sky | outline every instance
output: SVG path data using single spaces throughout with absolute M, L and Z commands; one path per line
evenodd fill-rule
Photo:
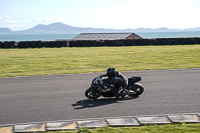
M 172 29 L 182 29 L 200 27 L 200 0 L 0 0 L 0 28 L 8 28 L 14 31 L 24 30 L 29 29 L 39 24 L 47 25 L 52 23 L 59 22 L 72 26 L 77 27 L 84 27 L 114 29 L 126 29 L 149 28 L 154 29 L 164 27 Z

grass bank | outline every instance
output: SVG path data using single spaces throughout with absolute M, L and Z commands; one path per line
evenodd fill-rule
M 179 124 L 161 125 L 154 125 L 138 127 L 131 127 L 115 128 L 109 127 L 93 129 L 94 130 L 84 129 L 80 129 L 76 131 L 65 131 L 49 132 L 46 133 L 199 133 L 200 131 L 200 124 L 187 124 L 181 123 L 183 124 Z
M 21 76 L 40 75 L 55 74 L 78 73 L 99 72 L 103 72 L 109 67 L 115 67 L 119 71 L 129 71 L 144 70 L 167 69 L 190 68 L 200 68 L 200 45 L 181 45 L 179 46 L 139 46 L 117 47 L 90 47 L 92 48 L 84 47 L 78 47 L 71 48 L 67 47 L 63 48 L 51 48 L 29 49 L 0 49 L 0 77 Z

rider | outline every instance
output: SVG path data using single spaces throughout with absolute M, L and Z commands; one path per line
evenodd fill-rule
M 108 68 L 106 72 L 106 74 L 101 75 L 100 78 L 107 76 L 111 79 L 111 84 L 114 86 L 107 90 L 110 91 L 114 94 L 112 95 L 114 95 L 118 97 L 119 96 L 120 96 L 124 97 L 126 94 L 127 93 L 123 90 L 128 86 L 128 80 L 126 76 L 125 76 L 121 73 L 117 71 L 115 71 L 115 68 Z

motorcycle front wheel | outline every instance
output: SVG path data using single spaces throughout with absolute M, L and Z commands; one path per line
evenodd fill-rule
M 96 99 L 101 96 L 99 94 L 97 91 L 95 91 L 91 88 L 87 89 L 85 92 L 85 96 L 90 99 Z

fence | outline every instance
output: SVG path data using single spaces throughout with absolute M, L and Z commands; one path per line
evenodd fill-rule
M 67 47 L 67 45 L 68 41 L 19 41 L 21 42 L 9 41 L 11 42 L 5 41 L 7 42 L 0 42 L 0 48 L 6 48 L 4 49 L 9 48 L 37 48 L 48 47 L 46 48 L 50 47 L 48 48 L 59 47 Z
M 49 48 L 62 47 L 92 47 L 111 46 L 145 46 L 150 45 L 154 46 L 161 45 L 185 45 L 200 44 L 200 37 L 195 37 L 197 38 L 164 38 L 146 39 L 140 39 L 122 40 L 72 40 L 54 41 L 19 41 L 21 42 L 10 41 L 0 42 L 0 48 L 6 48 L 4 49 L 13 48 L 40 48 L 45 47 Z

